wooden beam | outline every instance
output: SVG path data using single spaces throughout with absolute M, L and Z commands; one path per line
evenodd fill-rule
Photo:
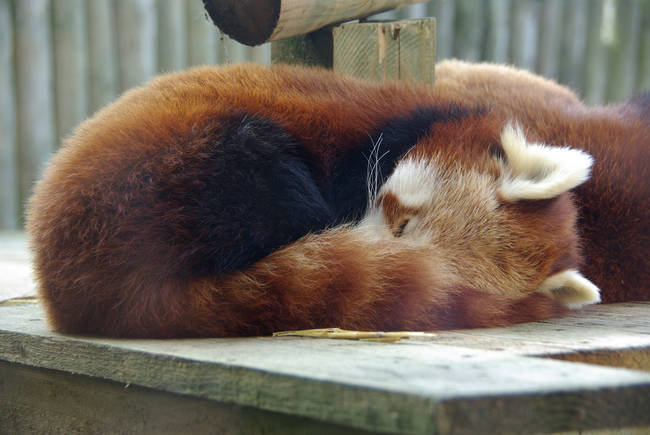
M 366 0 L 275 0 L 271 1 L 249 0 L 203 0 L 205 8 L 216 25 L 225 33 L 235 40 L 248 45 L 258 45 L 266 42 L 304 34 L 311 32 L 329 25 L 368 16 L 380 12 L 405 6 L 424 1 L 422 0 L 377 0 L 370 2 Z

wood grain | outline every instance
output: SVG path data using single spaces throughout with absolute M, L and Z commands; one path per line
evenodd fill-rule
M 294 338 L 270 338 L 174 340 L 121 340 L 64 336 L 48 331 L 38 305 L 0 306 L 0 359 L 15 364 L 70 373 L 177 394 L 313 419 L 369 431 L 411 433 L 466 433 L 541 432 L 648 426 L 650 422 L 647 400 L 650 390 L 650 373 L 529 357 L 505 350 L 493 351 L 467 347 L 462 341 L 441 342 L 439 333 L 433 341 L 384 343 Z M 508 347 L 508 328 L 499 328 L 502 346 Z M 528 324 L 531 331 L 541 324 Z M 647 303 L 636 307 L 643 311 Z
M 433 85 L 435 64 L 435 19 L 425 18 L 384 23 L 379 22 L 347 23 L 333 28 L 333 70 L 354 76 L 381 81 L 394 80 L 403 80 L 420 82 Z

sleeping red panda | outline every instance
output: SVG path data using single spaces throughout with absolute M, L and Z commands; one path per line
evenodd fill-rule
M 336 326 L 349 329 L 422 330 L 500 325 L 549 317 L 600 299 L 598 288 L 580 273 L 581 269 L 604 290 L 604 300 L 648 299 L 646 250 L 648 240 L 647 149 L 649 133 L 645 100 L 614 108 L 585 108 L 570 91 L 545 79 L 511 69 L 443 62 L 438 68 L 435 88 L 396 83 L 376 84 L 313 69 L 242 65 L 198 69 L 160 77 L 132 91 L 82 124 L 53 158 L 28 205 L 28 224 L 39 290 L 53 328 L 61 332 L 139 337 L 228 336 L 268 334 L 274 331 Z M 593 179 L 578 189 L 576 201 L 569 191 L 587 180 L 593 159 L 578 147 L 597 156 Z M 616 257 L 618 241 L 628 242 L 625 262 Z M 573 150 L 540 144 L 573 145 Z M 613 167 L 612 177 L 598 166 Z

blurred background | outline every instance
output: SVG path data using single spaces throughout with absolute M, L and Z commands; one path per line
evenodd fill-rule
M 22 207 L 45 163 L 66 135 L 82 120 L 113 100 L 126 89 L 143 83 L 158 73 L 183 69 L 193 65 L 227 63 L 246 61 L 269 63 L 271 50 L 268 44 L 257 47 L 245 47 L 220 34 L 205 15 L 201 0 L 0 0 L 0 229 L 19 229 L 22 223 Z M 381 14 L 373 18 L 387 19 L 432 16 L 437 18 L 437 57 L 510 63 L 554 79 L 571 87 L 590 103 L 598 104 L 623 100 L 637 93 L 650 90 L 650 0 L 436 0 Z

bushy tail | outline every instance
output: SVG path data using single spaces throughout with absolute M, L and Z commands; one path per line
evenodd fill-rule
M 264 335 L 279 331 L 331 327 L 359 330 L 381 330 L 385 331 L 408 330 L 428 331 L 466 327 L 487 327 L 541 319 L 565 313 L 566 309 L 549 298 L 538 294 L 514 300 L 502 295 L 492 295 L 456 284 L 453 274 L 445 269 L 445 263 L 427 246 L 410 244 L 399 239 L 380 239 L 362 228 L 342 227 L 316 235 L 310 235 L 268 256 L 245 271 L 235 273 L 223 279 L 204 279 L 193 282 L 185 294 L 188 299 L 187 311 L 179 335 L 220 336 Z
M 167 274 L 156 279 L 114 279 L 101 285 L 101 291 L 80 291 L 74 300 L 75 308 L 71 310 L 68 298 L 66 304 L 57 304 L 53 297 L 44 298 L 52 326 L 60 332 L 127 337 L 215 337 L 265 335 L 280 331 L 332 327 L 355 330 L 386 331 L 412 330 L 423 331 L 458 328 L 496 326 L 547 318 L 567 311 L 556 302 L 539 294 L 517 299 L 487 293 L 459 284 L 454 275 L 430 247 L 390 237 L 380 238 L 364 227 L 339 227 L 319 234 L 309 235 L 271 254 L 245 270 L 218 277 L 186 279 Z M 110 291 L 111 296 L 124 290 L 121 297 L 97 297 Z

